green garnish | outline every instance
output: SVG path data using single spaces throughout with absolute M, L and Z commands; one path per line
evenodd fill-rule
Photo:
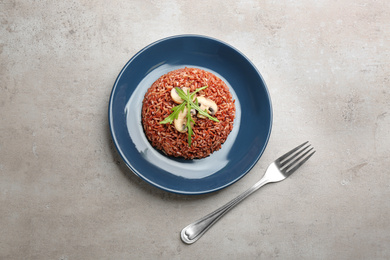
M 199 100 L 195 99 L 195 103 L 193 102 L 193 98 L 196 93 L 208 87 L 204 86 L 195 90 L 194 92 L 190 93 L 189 90 L 186 94 L 181 88 L 177 87 L 175 88 L 178 94 L 183 101 L 182 103 L 172 108 L 172 113 L 162 121 L 161 120 L 160 124 L 165 124 L 169 123 L 172 124 L 175 119 L 178 119 L 179 113 L 185 109 L 183 108 L 187 108 L 186 122 L 186 126 L 188 130 L 188 143 L 191 147 L 191 138 L 193 134 L 192 126 L 195 122 L 191 116 L 191 109 L 195 109 L 200 114 L 216 122 L 220 122 L 218 119 L 209 115 L 206 110 L 203 111 L 198 105 L 198 101 Z
M 180 112 L 184 110 L 186 104 L 184 102 L 179 105 L 172 108 L 172 113 L 162 121 L 161 120 L 160 124 L 173 123 L 174 119 L 177 119 Z

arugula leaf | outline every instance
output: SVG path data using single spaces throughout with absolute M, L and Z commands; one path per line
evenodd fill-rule
M 209 86 L 205 86 L 200 88 L 199 88 L 195 90 L 195 91 L 191 93 L 191 100 L 192 100 L 195 94 L 200 91 L 207 88 Z
M 175 88 L 178 94 L 185 102 L 190 103 L 191 107 L 195 109 L 202 115 L 208 118 L 213 121 L 218 122 L 220 121 L 216 118 L 209 115 L 206 110 L 204 111 L 198 106 L 198 102 L 196 98 L 196 105 L 192 100 L 193 96 L 198 92 L 208 87 L 206 86 L 196 90 L 190 95 L 192 98 L 188 98 L 182 89 L 177 87 Z
M 193 133 L 192 124 L 196 124 L 195 123 L 191 116 L 191 109 L 195 109 L 202 115 L 216 122 L 220 122 L 218 119 L 209 115 L 205 109 L 204 111 L 199 107 L 197 97 L 194 104 L 193 99 L 195 94 L 209 86 L 205 86 L 195 90 L 195 91 L 191 93 L 188 90 L 186 94 L 181 88 L 177 87 L 175 88 L 179 96 L 184 101 L 180 104 L 172 108 L 172 113 L 162 121 L 161 120 L 160 124 L 164 124 L 168 123 L 172 124 L 174 120 L 178 118 L 179 113 L 184 110 L 185 107 L 187 107 L 187 112 L 186 119 L 187 117 L 186 125 L 188 132 L 188 143 L 191 147 Z
M 200 114 L 208 118 L 213 121 L 218 122 L 220 121 L 216 118 L 209 115 L 206 110 L 201 110 L 201 109 L 198 105 L 197 106 L 198 102 L 196 98 L 196 104 L 191 100 L 190 99 L 190 103 L 192 107 L 192 108 L 196 109 Z
M 192 140 L 191 139 L 193 134 L 192 127 L 192 123 L 195 123 L 191 116 L 191 107 L 189 102 L 187 102 L 187 121 L 186 125 L 188 130 L 188 143 L 190 147 L 192 142 Z M 187 94 L 187 98 L 190 99 L 191 97 L 191 96 L 188 90 Z
M 183 103 L 187 101 L 187 94 L 189 91 L 186 93 L 180 88 L 179 87 L 175 87 L 176 91 L 181 99 L 185 100 L 184 101 Z
M 160 124 L 164 124 L 168 123 L 172 124 L 175 118 L 176 119 L 177 119 L 180 112 L 184 110 L 185 106 L 185 104 L 184 102 L 179 105 L 174 107 L 170 110 L 174 111 L 167 117 L 162 121 L 161 120 Z

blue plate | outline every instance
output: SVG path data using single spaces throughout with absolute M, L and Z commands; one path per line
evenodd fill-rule
M 182 194 L 203 194 L 219 190 L 232 184 L 244 176 L 256 164 L 263 152 L 268 142 L 270 136 L 272 123 L 272 110 L 270 97 L 264 80 L 253 64 L 241 53 L 230 45 L 215 39 L 203 36 L 193 35 L 181 35 L 163 39 L 151 44 L 140 51 L 130 59 L 119 74 L 114 84 L 109 103 L 109 123 L 113 140 L 120 155 L 132 172 L 150 184 L 167 191 Z M 149 87 L 162 75 L 170 71 L 185 67 L 195 67 L 209 71 L 220 77 L 228 86 L 235 100 L 236 108 L 236 117 L 233 129 L 220 150 L 203 159 L 189 160 L 169 157 L 152 147 L 144 134 L 141 119 L 141 110 L 143 97 Z

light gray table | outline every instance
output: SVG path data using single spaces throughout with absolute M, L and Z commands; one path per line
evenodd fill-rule
M 307 259 L 390 259 L 390 253 L 390 62 L 390 1 L 306 1 L 175 1 L 41 1 L 1 0 L 0 8 L 0 259 Z M 237 183 L 221 191 L 202 196 L 180 196 L 159 190 L 140 180 L 128 170 L 114 149 L 107 122 L 107 105 L 112 86 L 122 66 L 137 52 L 145 46 L 163 37 L 189 33 L 210 36 L 226 42 L 239 49 L 256 65 L 268 85 L 273 104 L 274 118 L 272 134 L 266 151 L 253 170 Z M 267 185 L 228 214 L 197 242 L 189 247 L 178 239 L 181 228 L 231 199 L 249 187 L 259 179 L 270 162 L 289 149 L 309 139 L 318 151 L 309 162 L 289 179 L 279 184 Z

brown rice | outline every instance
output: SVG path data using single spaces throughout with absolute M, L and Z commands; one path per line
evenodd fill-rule
M 197 68 L 182 68 L 170 72 L 162 76 L 152 84 L 145 95 L 142 108 L 142 121 L 145 133 L 152 146 L 162 151 L 170 156 L 179 157 L 183 157 L 187 159 L 202 158 L 206 157 L 215 151 L 219 150 L 233 128 L 233 124 L 235 116 L 235 105 L 230 92 L 226 84 L 219 78 L 213 74 L 204 70 Z M 172 113 L 171 108 L 177 105 L 171 99 L 170 92 L 173 87 L 189 87 L 191 92 L 203 86 L 208 86 L 207 88 L 197 93 L 197 95 L 202 95 L 214 101 L 218 106 L 218 110 L 214 117 L 218 118 L 219 122 L 215 122 L 209 119 L 196 118 L 196 122 L 193 128 L 192 145 L 189 147 L 188 141 L 188 133 L 181 133 L 176 130 L 173 124 L 161 124 L 159 123 Z

